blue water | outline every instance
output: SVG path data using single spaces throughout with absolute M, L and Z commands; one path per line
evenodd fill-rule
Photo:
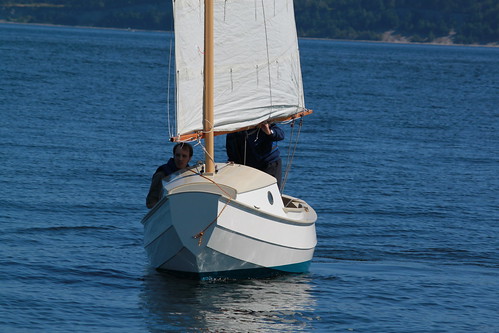
M 285 192 L 303 198 L 316 209 L 318 244 L 309 274 L 264 280 L 202 282 L 183 280 L 150 269 L 142 243 L 141 219 L 146 212 L 145 197 L 153 171 L 170 156 L 167 96 L 170 34 L 155 32 L 139 32 L 0 24 L 0 332 L 9 332 L 357 332 L 499 332 L 499 48 L 387 44 L 306 40 L 300 41 L 307 106 L 316 112 L 306 117 Z M 218 161 L 224 161 L 223 137 L 216 140 Z M 201 159 L 201 149 L 197 146 L 194 160 Z M 286 156 L 288 140 L 281 147 Z

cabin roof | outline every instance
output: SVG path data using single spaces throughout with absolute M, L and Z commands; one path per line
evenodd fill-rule
M 244 165 L 228 163 L 217 163 L 215 168 L 219 171 L 215 175 L 199 174 L 200 166 L 195 166 L 180 173 L 176 173 L 172 175 L 173 178 L 164 183 L 165 188 L 170 192 L 179 187 L 188 186 L 192 189 L 192 186 L 199 184 L 200 188 L 206 188 L 206 184 L 210 184 L 217 185 L 224 189 L 228 187 L 232 190 L 226 192 L 236 192 L 233 194 L 239 194 L 266 187 L 276 183 L 276 179 L 268 174 L 256 169 Z

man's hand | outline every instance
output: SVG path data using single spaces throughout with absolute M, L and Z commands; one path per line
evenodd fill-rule
M 272 134 L 270 127 L 268 123 L 263 123 L 259 125 L 259 128 L 263 130 L 265 134 L 270 135 Z

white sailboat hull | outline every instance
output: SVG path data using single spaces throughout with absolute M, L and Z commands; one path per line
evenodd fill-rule
M 239 275 L 252 276 L 254 272 L 264 273 L 264 271 L 305 272 L 312 258 L 316 244 L 315 220 L 316 216 L 315 211 L 304 202 L 287 196 L 282 196 L 289 207 L 285 207 L 274 178 L 257 170 L 242 165 L 221 165 L 218 173 L 210 178 L 191 171 L 176 176 L 165 185 L 165 197 L 143 218 L 144 230 L 144 245 L 152 266 L 158 269 L 209 276 Z

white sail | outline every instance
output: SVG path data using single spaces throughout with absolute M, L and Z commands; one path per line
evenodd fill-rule
M 214 103 L 214 123 L 215 131 L 232 131 L 257 124 L 268 119 L 291 115 L 304 110 L 303 90 L 293 4 L 293 0 L 214 0 L 215 70 Z M 177 80 L 177 135 L 203 130 L 203 66 L 204 0 L 175 0 L 174 5 L 176 70 Z

